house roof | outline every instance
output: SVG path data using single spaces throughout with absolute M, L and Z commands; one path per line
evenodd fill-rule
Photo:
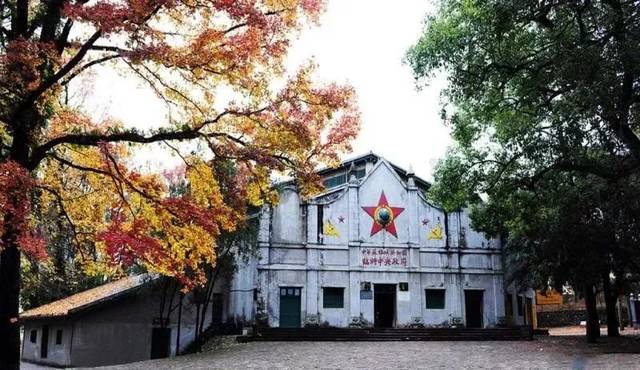
M 324 167 L 317 170 L 316 173 L 321 176 L 326 177 L 330 176 L 334 173 L 348 170 L 352 164 L 359 165 L 368 162 L 376 163 L 380 160 L 383 159 L 389 163 L 394 170 L 400 176 L 402 180 L 406 182 L 409 176 L 409 172 L 412 175 L 417 186 L 424 191 L 428 190 L 431 185 L 429 182 L 415 175 L 412 171 L 408 171 L 401 167 L 385 159 L 381 156 L 373 152 L 368 152 L 370 153 L 363 154 L 344 160 L 336 167 Z M 279 185 L 284 185 L 293 183 L 293 180 L 287 180 L 276 184 Z M 327 189 L 327 193 L 330 190 L 334 189 Z
M 147 274 L 141 274 L 128 277 L 99 286 L 41 306 L 20 313 L 20 321 L 48 318 L 62 317 L 88 309 L 111 301 L 114 299 L 131 293 L 147 282 L 157 277 Z

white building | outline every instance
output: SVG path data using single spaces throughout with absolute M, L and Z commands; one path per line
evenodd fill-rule
M 239 320 L 250 321 L 257 319 L 272 327 L 298 327 L 307 325 L 404 327 L 409 326 L 445 326 L 490 327 L 509 324 L 515 325 L 530 324 L 534 296 L 532 291 L 505 295 L 505 285 L 501 241 L 473 230 L 466 210 L 448 214 L 427 202 L 424 193 L 429 186 L 427 182 L 372 153 L 344 162 L 339 168 L 319 171 L 327 188 L 324 193 L 307 200 L 301 199 L 293 183 L 281 184 L 280 201 L 276 208 L 265 207 L 261 213 L 258 240 L 261 257 L 240 269 L 233 280 L 230 295 L 229 314 Z
M 370 154 L 344 162 L 339 168 L 320 171 L 328 190 L 312 199 L 302 200 L 293 183 L 280 184 L 280 203 L 274 208 L 264 207 L 260 213 L 258 238 L 260 257 L 240 266 L 229 283 L 222 279 L 217 281 L 209 308 L 199 306 L 193 293 L 178 301 L 177 290 L 167 290 L 163 280 L 134 276 L 101 286 L 22 313 L 21 320 L 25 335 L 22 358 L 26 361 L 57 366 L 100 366 L 168 356 L 184 350 L 195 338 L 196 318 L 204 316 L 204 326 L 246 325 L 258 322 L 273 327 L 298 327 L 312 325 L 368 327 L 446 326 L 487 327 L 530 324 L 533 320 L 534 293 L 530 290 L 516 294 L 505 286 L 501 242 L 472 230 L 466 210 L 448 214 L 428 203 L 423 195 L 429 184 L 378 156 Z

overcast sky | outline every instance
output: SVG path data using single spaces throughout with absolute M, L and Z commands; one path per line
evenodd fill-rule
M 375 0 L 330 0 L 319 27 L 306 30 L 295 43 L 290 55 L 290 65 L 299 64 L 312 55 L 320 66 L 318 71 L 323 79 L 349 83 L 355 88 L 358 95 L 358 104 L 362 113 L 362 127 L 360 135 L 354 146 L 354 155 L 372 151 L 405 168 L 411 164 L 418 175 L 430 180 L 435 161 L 443 156 L 450 141 L 449 130 L 444 126 L 439 116 L 440 108 L 440 91 L 444 85 L 444 79 L 433 80 L 429 86 L 417 92 L 410 68 L 401 62 L 408 48 L 416 42 L 422 30 L 422 21 L 433 8 L 430 0 L 403 0 L 394 2 Z
M 319 26 L 304 30 L 293 44 L 287 64 L 292 71 L 312 57 L 319 65 L 318 74 L 319 80 L 350 84 L 356 89 L 359 107 L 362 113 L 362 127 L 360 135 L 354 144 L 354 153 L 348 157 L 373 151 L 402 167 L 413 166 L 417 175 L 431 180 L 434 162 L 442 156 L 451 141 L 447 129 L 439 118 L 440 102 L 440 91 L 443 86 L 443 79 L 434 80 L 429 86 L 417 92 L 410 68 L 402 63 L 405 52 L 420 36 L 423 18 L 432 8 L 431 0 L 404 0 L 392 2 L 377 0 L 328 0 L 326 13 L 322 17 Z M 129 78 L 123 78 L 107 69 L 100 69 L 91 96 L 86 103 L 93 106 L 94 116 L 111 116 L 127 123 L 143 127 L 157 126 L 166 121 L 160 101 L 150 90 Z

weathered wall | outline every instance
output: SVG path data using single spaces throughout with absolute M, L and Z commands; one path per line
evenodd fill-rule
M 66 366 L 70 365 L 70 360 L 69 351 L 72 335 L 72 328 L 70 322 L 63 320 L 57 320 L 55 321 L 47 321 L 31 322 L 24 325 L 24 335 L 22 353 L 22 358 L 26 361 L 59 366 Z M 42 332 L 42 328 L 45 324 L 49 327 L 48 344 L 48 355 L 46 359 L 41 359 L 40 356 Z M 62 330 L 62 344 L 56 344 L 56 330 Z M 36 330 L 37 334 L 35 343 L 30 342 L 30 334 L 31 330 Z
M 133 294 L 68 318 L 49 321 L 33 321 L 25 324 L 25 339 L 23 343 L 23 359 L 28 361 L 59 366 L 98 366 L 124 363 L 149 359 L 151 351 L 151 333 L 154 326 L 154 318 L 159 317 L 160 297 L 159 288 L 149 284 Z M 184 296 L 180 332 L 180 351 L 184 350 L 193 340 L 195 336 L 196 307 L 193 303 L 192 294 Z M 177 336 L 178 308 L 170 314 L 169 323 L 171 330 L 170 353 L 176 354 Z M 43 325 L 49 325 L 49 356 L 45 359 L 40 358 L 40 340 Z M 55 331 L 59 328 L 63 328 L 63 345 L 55 345 Z M 38 339 L 35 344 L 29 341 L 29 331 L 33 328 L 38 329 Z M 211 323 L 212 305 L 209 305 L 206 314 L 205 327 Z M 214 290 L 221 293 L 222 281 Z M 176 306 L 178 301 L 176 296 L 173 302 Z
M 428 204 L 411 180 L 404 183 L 387 162 L 381 160 L 374 167 L 369 166 L 369 172 L 362 180 L 339 186 L 304 204 L 290 189 L 285 189 L 279 205 L 272 210 L 265 208 L 262 213 L 259 243 L 261 256 L 257 266 L 258 274 L 255 278 L 260 298 L 264 303 L 270 326 L 279 326 L 279 287 L 302 287 L 301 322 L 345 326 L 362 318 L 367 325 L 374 322 L 374 300 L 360 298 L 360 283 L 385 284 L 409 283 L 409 292 L 396 291 L 395 326 L 419 323 L 430 326 L 451 324 L 453 319 L 465 320 L 464 289 L 483 290 L 483 325 L 492 327 L 504 320 L 505 311 L 501 247 L 499 241 L 472 230 L 467 210 L 447 215 L 441 210 Z M 394 218 L 396 236 L 385 230 L 372 233 L 373 218 L 362 209 L 378 205 L 383 191 L 390 207 L 403 208 Z M 344 308 L 323 309 L 322 287 L 341 287 L 345 289 Z M 424 289 L 431 288 L 446 289 L 445 309 L 426 309 Z
M 563 311 L 557 311 L 539 312 L 537 313 L 538 327 L 542 328 L 546 328 L 568 326 L 579 325 L 581 321 L 587 321 L 587 314 L 586 310 L 565 310 Z M 598 312 L 601 324 L 606 324 L 607 320 L 606 309 L 598 309 Z M 629 316 L 626 307 L 623 307 L 621 317 L 623 324 L 628 324 L 628 318 Z
M 524 291 L 518 291 L 515 287 L 511 286 L 507 290 L 508 294 L 512 295 L 512 316 L 507 318 L 509 324 L 514 325 L 524 325 L 526 324 L 531 325 L 531 323 L 526 323 L 525 314 L 526 316 L 526 307 L 523 298 L 530 298 L 535 308 L 535 291 L 531 289 L 528 289 Z M 520 301 L 523 308 L 521 314 L 518 310 L 518 301 Z

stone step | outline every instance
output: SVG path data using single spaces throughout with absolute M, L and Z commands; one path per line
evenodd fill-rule
M 487 329 L 451 328 L 435 328 L 413 329 L 369 328 L 356 329 L 352 328 L 267 328 L 259 329 L 255 336 L 249 339 L 259 341 L 393 341 L 412 340 L 417 341 L 440 340 L 467 340 L 471 341 L 482 340 L 527 340 L 532 339 L 532 330 L 527 327 L 517 327 L 515 328 L 491 328 Z

